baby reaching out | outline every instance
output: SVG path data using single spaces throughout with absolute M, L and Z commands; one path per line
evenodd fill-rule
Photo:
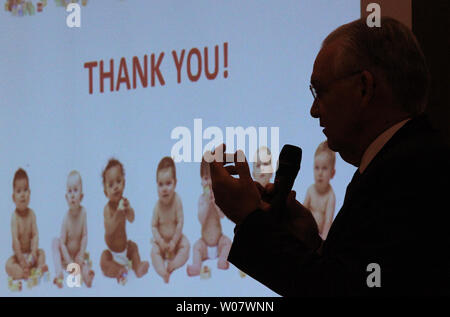
M 109 200 L 104 209 L 104 217 L 105 239 L 108 249 L 103 251 L 100 263 L 102 271 L 106 277 L 116 278 L 118 282 L 122 282 L 128 273 L 127 266 L 130 259 L 132 264 L 132 268 L 137 277 L 141 277 L 147 273 L 149 266 L 148 261 L 141 261 L 136 243 L 127 239 L 126 228 L 126 221 L 133 222 L 135 217 L 134 210 L 127 199 L 123 197 L 123 193 L 125 186 L 125 171 L 121 162 L 115 159 L 110 159 L 103 172 L 103 179 L 104 193 Z

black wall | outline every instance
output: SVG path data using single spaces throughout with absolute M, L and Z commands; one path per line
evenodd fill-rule
M 430 69 L 432 80 L 427 112 L 434 126 L 444 132 L 450 143 L 450 47 L 450 0 L 434 0 L 430 1 L 420 0 L 412 0 L 412 28 L 421 46 L 428 63 Z

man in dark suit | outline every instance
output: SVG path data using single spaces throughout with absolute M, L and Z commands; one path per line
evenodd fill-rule
M 314 64 L 310 87 L 314 98 L 310 115 L 319 119 L 330 148 L 339 153 L 344 160 L 358 168 L 347 188 L 343 205 L 330 230 L 326 241 L 321 240 L 311 212 L 295 200 L 295 192 L 289 193 L 284 210 L 270 209 L 270 200 L 276 193 L 272 184 L 263 189 L 252 182 L 247 162 L 237 158 L 243 153 L 235 152 L 235 165 L 227 166 L 222 162 L 225 148 L 218 148 L 214 154 L 215 161 L 211 163 L 211 173 L 216 203 L 231 220 L 237 224 L 229 261 L 242 270 L 278 293 L 287 296 L 354 295 L 450 295 L 450 235 L 447 230 L 450 220 L 447 193 L 450 187 L 450 148 L 432 127 L 424 114 L 429 83 L 428 70 L 421 50 L 411 31 L 394 19 L 382 18 L 380 28 L 369 28 L 362 19 L 339 27 L 326 38 Z M 230 174 L 239 175 L 239 179 L 233 178 Z

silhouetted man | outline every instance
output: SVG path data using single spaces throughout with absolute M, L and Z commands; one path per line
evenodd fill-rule
M 382 17 L 380 28 L 371 28 L 361 19 L 339 27 L 325 39 L 314 64 L 310 88 L 314 98 L 311 115 L 318 119 L 331 149 L 339 153 L 344 160 L 358 168 L 348 186 L 343 204 L 330 230 L 326 241 L 321 240 L 311 212 L 295 200 L 295 192 L 291 192 L 286 202 L 286 210 L 270 210 L 270 200 L 276 193 L 270 183 L 264 190 L 252 181 L 247 163 L 236 160 L 241 153 L 235 153 L 235 166 L 226 166 L 219 161 L 225 149 L 219 147 L 214 154 L 216 159 L 210 166 L 216 203 L 229 218 L 237 224 L 229 261 L 240 269 L 281 295 L 293 296 L 314 295 L 420 295 L 449 294 L 450 284 L 450 242 L 448 228 L 450 221 L 447 195 L 450 181 L 450 148 L 431 126 L 424 114 L 429 84 L 429 75 L 423 54 L 412 32 L 396 20 Z M 284 213 L 289 219 L 285 222 L 277 221 L 276 213 Z M 229 174 L 239 174 L 238 180 Z

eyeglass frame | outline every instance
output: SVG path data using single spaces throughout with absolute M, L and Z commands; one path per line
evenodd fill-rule
M 359 70 L 351 73 L 338 78 L 331 81 L 327 86 L 329 87 L 334 83 L 340 80 L 348 78 L 353 76 L 362 72 L 364 70 Z M 315 88 L 312 83 L 310 83 L 309 88 L 313 96 L 313 97 L 315 101 L 318 97 L 318 94 Z

